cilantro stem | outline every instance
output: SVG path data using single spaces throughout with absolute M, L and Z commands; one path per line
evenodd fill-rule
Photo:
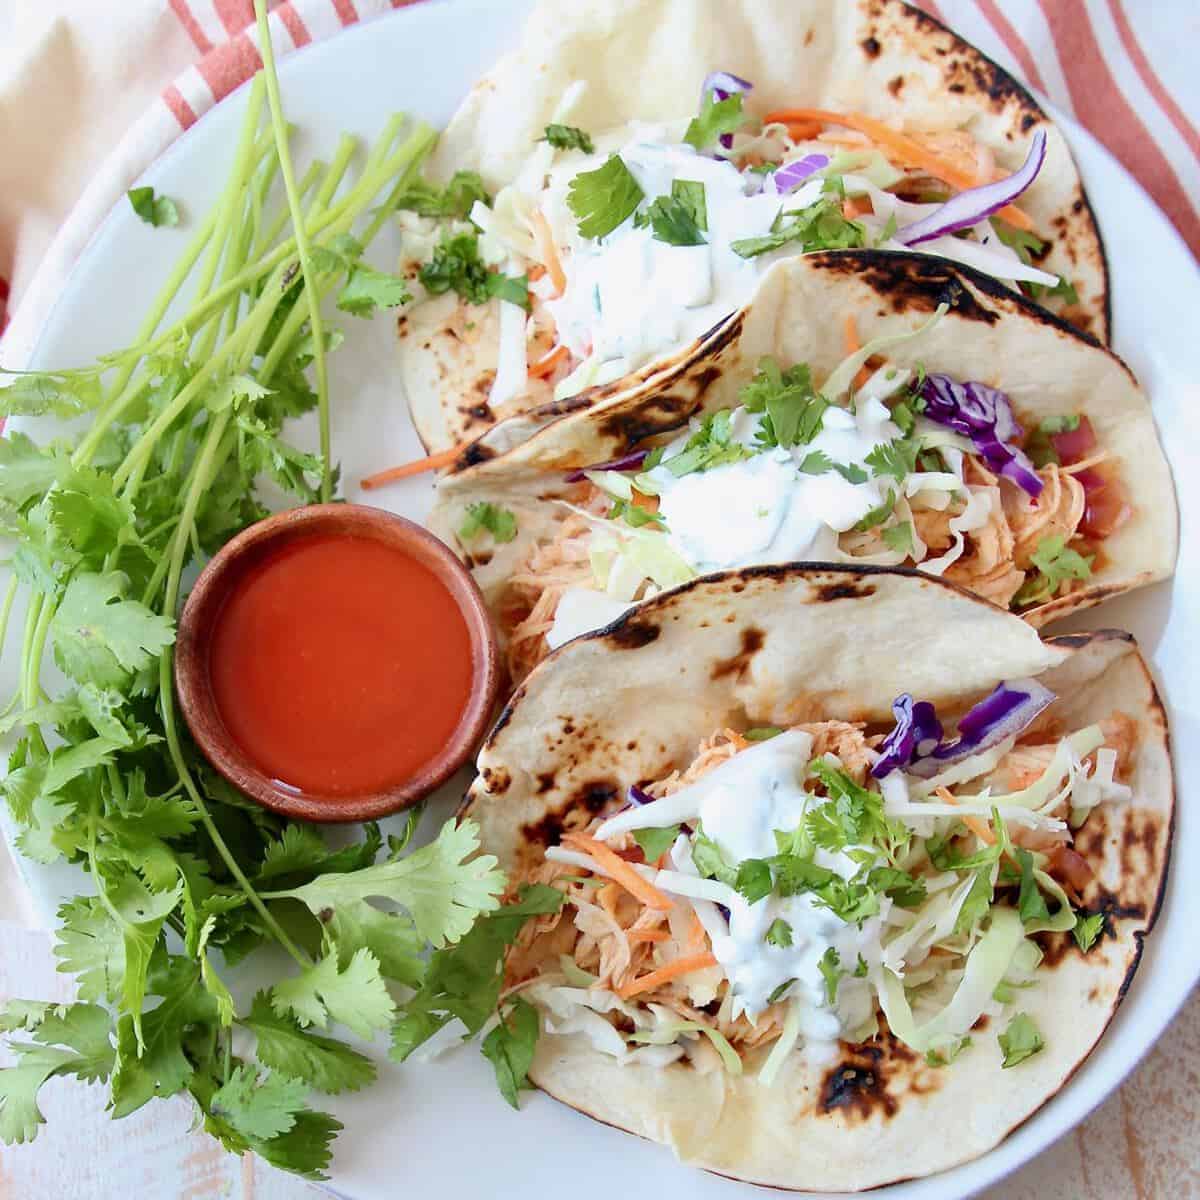
M 7 637 L 11 614 L 18 587 L 17 577 L 13 573 L 10 577 L 8 586 L 5 592 L 2 609 L 0 609 L 0 656 L 2 656 Z
M 28 706 L 36 705 L 40 697 L 40 670 L 50 623 L 57 609 L 57 603 L 51 596 L 44 596 L 42 605 L 26 664 L 27 678 L 27 694 L 32 696 Z
M 320 449 L 323 466 L 321 481 L 321 500 L 328 503 L 332 495 L 332 460 L 328 381 L 324 333 L 315 273 L 311 260 L 310 246 L 287 138 L 268 18 L 266 0 L 255 0 L 255 10 L 269 107 L 275 132 L 277 153 L 292 223 L 306 296 L 313 343 L 313 354 L 317 388 Z
M 252 257 L 257 259 L 269 251 L 282 232 L 289 218 L 289 214 L 286 208 L 280 211 L 264 233 L 260 231 L 252 252 Z M 298 187 L 301 196 L 305 196 L 315 185 L 318 177 L 328 169 L 327 164 L 318 159 L 310 164 Z

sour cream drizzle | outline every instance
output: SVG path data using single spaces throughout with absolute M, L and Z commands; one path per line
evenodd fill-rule
M 807 1055 L 819 1060 L 829 1056 L 842 1033 L 860 1024 L 872 1005 L 868 983 L 852 975 L 861 953 L 867 963 L 878 960 L 882 913 L 858 926 L 843 921 L 808 894 L 789 897 L 771 895 L 752 904 L 727 885 L 705 881 L 705 895 L 730 910 L 727 922 L 714 908 L 704 913 L 713 953 L 729 981 L 736 1013 L 744 1011 L 753 1020 L 768 1006 L 772 996 L 791 980 L 785 996 L 799 1007 Z M 730 864 L 777 854 L 775 831 L 793 832 L 814 802 L 802 785 L 812 749 L 811 735 L 792 729 L 741 752 L 677 793 L 639 808 L 631 808 L 603 823 L 595 834 L 601 841 L 638 828 L 659 828 L 698 820 Z M 673 871 L 657 872 L 656 886 L 683 896 L 696 891 L 683 880 L 673 886 L 673 877 L 696 877 L 689 836 L 681 834 L 671 852 Z M 832 947 L 846 973 L 841 979 L 835 1003 L 830 1003 L 819 964 Z M 818 850 L 814 861 L 848 879 L 860 869 L 846 854 Z M 783 947 L 766 941 L 767 932 L 777 919 L 790 926 L 791 944 Z

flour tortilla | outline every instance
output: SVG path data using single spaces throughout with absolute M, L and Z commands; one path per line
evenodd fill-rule
M 1047 131 L 1047 157 L 1038 178 L 1019 203 L 1049 247 L 1039 265 L 1074 282 L 1080 299 L 1067 315 L 1107 344 L 1110 324 L 1107 270 L 1101 237 L 1065 139 L 1027 91 L 996 64 L 922 12 L 898 0 L 576 0 L 566 5 L 545 0 L 534 9 L 515 51 L 501 59 L 470 93 L 438 143 L 433 173 L 445 179 L 456 169 L 479 170 L 492 191 L 512 181 L 571 84 L 582 79 L 588 88 L 568 119 L 594 135 L 629 122 L 678 120 L 696 111 L 702 81 L 711 70 L 729 70 L 755 83 L 746 105 L 756 115 L 785 106 L 863 112 L 909 131 L 942 131 L 964 128 L 993 153 L 998 167 L 1013 171 L 1021 164 L 1035 129 Z M 417 306 L 401 319 L 401 372 L 416 427 L 430 452 L 446 449 L 482 432 L 493 420 L 551 401 L 553 389 L 539 381 L 497 413 L 486 404 L 497 359 L 498 300 L 481 309 L 444 297 L 434 304 Z M 575 406 L 599 404 L 690 353 L 685 345 L 627 378 L 574 396 Z M 1047 303 L 1064 314 L 1064 301 L 1050 297 Z
M 1035 421 L 1046 415 L 1080 412 L 1088 415 L 1102 449 L 1109 450 L 1132 503 L 1132 517 L 1104 541 L 1090 579 L 1077 591 L 1029 609 L 1022 615 L 1037 626 L 1171 575 L 1177 554 L 1178 517 L 1173 485 L 1147 398 L 1124 363 L 1114 354 L 984 275 L 928 256 L 862 250 L 823 252 L 779 262 L 766 274 L 754 302 L 710 334 L 691 358 L 663 377 L 595 409 L 569 415 L 541 429 L 509 430 L 527 418 L 502 423 L 468 450 L 453 471 L 440 479 L 430 527 L 453 546 L 470 504 L 486 500 L 510 509 L 518 520 L 515 540 L 480 553 L 476 545 L 459 547 L 492 607 L 501 607 L 507 580 L 535 543 L 553 537 L 565 512 L 554 500 L 566 493 L 565 471 L 617 458 L 650 436 L 678 429 L 692 416 L 736 405 L 738 389 L 752 376 L 764 354 L 786 366 L 806 361 L 819 384 L 843 358 L 842 318 L 854 313 L 862 341 L 919 327 L 942 302 L 951 308 L 935 327 L 917 340 L 888 351 L 888 361 L 991 384 L 1009 394 L 1018 413 Z
M 760 1084 L 750 1069 L 740 1077 L 698 1072 L 684 1060 L 662 1068 L 619 1064 L 575 1036 L 543 1036 L 529 1077 L 551 1095 L 599 1120 L 669 1146 L 686 1162 L 746 1181 L 800 1190 L 855 1191 L 946 1169 L 985 1153 L 1061 1089 L 1099 1039 L 1130 983 L 1165 884 L 1172 824 L 1173 788 L 1165 713 L 1145 665 L 1129 635 L 1108 631 L 1041 641 L 1029 625 L 942 582 L 902 570 L 793 567 L 752 569 L 701 579 L 651 601 L 605 630 L 571 643 L 539 665 L 513 699 L 483 748 L 464 814 L 480 823 L 484 847 L 518 876 L 539 860 L 561 829 L 586 824 L 597 811 L 621 806 L 628 784 L 657 779 L 687 764 L 712 730 L 830 718 L 888 723 L 890 700 L 902 690 L 936 703 L 942 713 L 960 712 L 1003 679 L 1035 675 L 1060 695 L 1053 709 L 1067 729 L 1079 729 L 1120 709 L 1137 722 L 1132 802 L 1095 809 L 1075 841 L 1097 875 L 1083 895 L 1083 908 L 1108 913 L 1107 932 L 1085 957 L 1068 935 L 1038 935 L 1045 954 L 1036 985 L 1021 994 L 1019 1008 L 1031 1016 L 1045 1037 L 1045 1049 L 1013 1069 L 1003 1070 L 993 1021 L 948 1068 L 932 1069 L 889 1035 L 863 1046 L 841 1045 L 837 1064 L 817 1069 L 792 1056 L 772 1089 Z

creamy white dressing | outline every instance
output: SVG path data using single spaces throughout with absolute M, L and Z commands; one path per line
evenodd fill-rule
M 697 572 L 804 559 L 823 530 L 845 533 L 885 500 L 890 480 L 875 478 L 865 460 L 874 448 L 902 436 L 885 405 L 875 395 L 861 394 L 854 412 L 833 405 L 824 412 L 820 431 L 810 443 L 785 450 L 777 447 L 743 460 L 676 478 L 664 465 L 648 473 L 660 494 L 659 511 L 665 522 L 672 547 Z M 842 465 L 860 467 L 868 478 L 855 484 L 833 469 L 820 474 L 804 474 L 799 466 L 815 451 Z M 738 408 L 733 421 L 734 439 L 752 445 L 744 430 L 748 417 L 756 431 L 761 418 Z M 683 449 L 690 431 L 666 449 L 664 461 Z
M 866 962 L 876 961 L 883 913 L 858 926 L 844 922 L 809 894 L 786 897 L 771 895 L 752 904 L 726 884 L 697 878 L 689 838 L 681 835 L 670 853 L 674 870 L 658 872 L 654 882 L 664 890 L 696 899 L 716 958 L 730 984 L 734 1015 L 744 1011 L 753 1019 L 771 1004 L 771 997 L 792 981 L 784 994 L 799 1007 L 807 1054 L 819 1060 L 827 1056 L 843 1032 L 857 1026 L 870 1004 L 869 990 L 851 975 L 862 953 Z M 766 858 L 778 852 L 775 833 L 795 830 L 816 800 L 802 788 L 813 745 L 810 734 L 792 729 L 739 753 L 679 792 L 643 807 L 629 809 L 603 823 L 595 836 L 604 840 L 637 828 L 662 828 L 681 822 L 699 822 L 731 866 L 748 858 Z M 832 947 L 845 974 L 840 982 L 835 1003 L 830 1004 L 819 965 Z M 815 862 L 850 879 L 861 867 L 843 852 L 816 851 Z M 765 938 L 775 920 L 785 921 L 792 931 L 790 946 L 773 945 Z M 713 905 L 717 903 L 729 910 L 727 921 Z
M 821 199 L 823 180 L 811 181 L 786 197 L 758 188 L 758 179 L 744 175 L 730 162 L 698 154 L 690 145 L 665 140 L 672 132 L 663 127 L 637 126 L 617 152 L 644 192 L 643 208 L 660 196 L 669 196 L 676 179 L 704 184 L 707 224 L 705 245 L 675 247 L 655 238 L 651 227 L 635 228 L 632 217 L 601 239 L 584 239 L 566 202 L 568 183 L 577 174 L 599 168 L 609 155 L 601 151 L 581 161 L 573 154 L 569 172 L 554 172 L 541 202 L 561 247 L 566 286 L 563 296 L 547 302 L 561 340 L 578 358 L 604 365 L 608 378 L 631 371 L 653 358 L 693 340 L 749 300 L 762 273 L 781 253 L 743 259 L 732 250 L 732 242 L 766 234 L 780 213 L 808 207 Z

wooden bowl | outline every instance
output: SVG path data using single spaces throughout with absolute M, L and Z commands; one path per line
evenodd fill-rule
M 466 762 L 483 736 L 496 702 L 501 679 L 496 635 L 482 597 L 472 576 L 447 546 L 419 525 L 375 507 L 326 503 L 287 511 L 258 522 L 229 541 L 205 567 L 191 592 L 180 617 L 175 654 L 175 684 L 180 707 L 197 745 L 219 773 L 239 790 L 266 807 L 294 819 L 316 822 L 357 822 L 379 818 L 415 804 L 443 783 Z M 326 795 L 297 791 L 270 778 L 250 759 L 225 726 L 214 695 L 209 659 L 214 627 L 226 598 L 243 576 L 245 568 L 269 547 L 317 533 L 364 536 L 397 548 L 430 570 L 443 584 L 458 605 L 467 627 L 472 654 L 472 683 L 468 701 L 452 734 L 440 751 L 403 782 L 372 794 Z

